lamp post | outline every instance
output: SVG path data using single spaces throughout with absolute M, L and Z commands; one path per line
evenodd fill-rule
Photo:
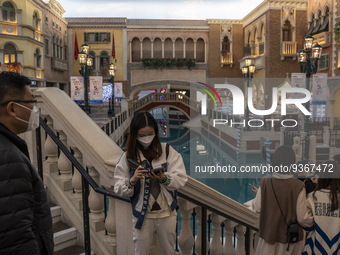
M 80 74 L 84 77 L 84 110 L 88 115 L 90 112 L 88 96 L 88 81 L 90 73 L 90 70 L 93 64 L 93 61 L 92 56 L 88 55 L 90 47 L 91 46 L 85 43 L 81 46 L 82 51 L 78 54 L 79 58 L 79 62 L 81 66 L 81 69 L 79 70 Z
M 245 104 L 245 119 L 247 123 L 248 121 L 249 116 L 248 99 L 247 101 L 248 95 L 248 88 L 250 84 L 251 79 L 253 78 L 253 74 L 255 73 L 256 68 L 254 64 L 254 58 L 250 57 L 247 57 L 243 60 L 245 60 L 245 66 L 241 67 L 242 73 L 246 82 L 245 85 L 246 85 L 245 92 L 246 97 Z
M 318 65 L 318 61 L 321 56 L 322 48 L 317 42 L 313 47 L 313 42 L 314 38 L 308 34 L 304 39 L 305 39 L 304 49 L 300 49 L 297 53 L 298 61 L 300 64 L 300 73 L 306 73 L 306 89 L 310 91 L 310 79 L 311 75 L 317 72 Z M 303 129 L 305 133 L 305 136 L 303 150 L 304 150 L 303 155 L 304 155 L 303 159 L 309 159 L 309 142 L 308 137 L 309 129 L 308 125 L 309 121 L 309 117 L 307 114 L 304 119 L 304 125 Z M 309 112 L 310 107 L 310 103 L 309 101 L 305 103 L 305 107 Z
M 117 69 L 117 68 L 112 62 L 109 66 L 109 75 L 111 76 L 112 88 L 112 95 L 109 101 L 109 106 L 108 115 L 111 117 L 115 117 L 115 106 L 114 99 L 115 95 L 114 93 L 115 87 L 114 82 L 115 72 Z

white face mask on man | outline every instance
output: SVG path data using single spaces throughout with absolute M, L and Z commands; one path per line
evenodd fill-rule
M 148 147 L 152 142 L 155 136 L 156 135 L 148 135 L 150 136 L 138 137 L 137 139 L 140 144 L 144 147 Z
M 14 117 L 17 119 L 23 122 L 28 123 L 28 126 L 26 132 L 29 131 L 35 130 L 38 126 L 39 128 L 39 115 L 40 117 L 39 108 L 36 106 L 35 106 L 31 109 L 25 106 L 15 102 L 14 103 L 30 111 L 30 117 L 28 121 L 22 119 L 18 117 Z

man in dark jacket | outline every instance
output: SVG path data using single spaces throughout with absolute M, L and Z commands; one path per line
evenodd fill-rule
M 11 72 L 2 72 L 0 75 L 0 255 L 52 255 L 54 247 L 53 240 L 52 221 L 51 214 L 45 190 L 42 181 L 33 165 L 30 163 L 28 151 L 25 141 L 20 138 L 18 134 L 35 129 L 39 124 L 39 110 L 35 105 L 36 101 L 33 97 L 31 90 L 29 86 L 31 82 L 27 77 Z

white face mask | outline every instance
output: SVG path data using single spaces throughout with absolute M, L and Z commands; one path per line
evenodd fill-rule
M 31 109 L 25 106 L 14 102 L 16 104 L 30 111 L 31 111 L 29 121 L 24 120 L 18 117 L 14 117 L 17 119 L 23 122 L 28 123 L 28 126 L 26 132 L 29 131 L 35 130 L 38 126 L 39 128 L 39 115 L 40 117 L 39 108 L 36 106 L 35 106 Z
M 137 138 L 137 139 L 142 146 L 144 147 L 148 147 L 152 142 L 155 136 L 156 135 L 148 135 L 150 136 L 146 136 Z

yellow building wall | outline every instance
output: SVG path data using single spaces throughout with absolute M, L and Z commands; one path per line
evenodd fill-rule
M 22 52 L 22 56 L 18 58 L 18 52 L 17 55 L 17 61 L 21 63 L 24 68 L 22 74 L 31 78 L 37 78 L 39 79 L 44 77 L 43 72 L 41 73 L 41 77 L 36 77 L 35 56 L 35 52 L 38 47 L 41 55 L 40 61 L 42 70 L 44 66 L 44 48 L 42 44 L 43 40 L 43 36 L 40 36 L 39 41 L 35 40 L 35 32 L 33 24 L 33 16 L 34 12 L 38 12 L 38 17 L 40 20 L 40 25 L 38 30 L 42 31 L 42 11 L 39 6 L 34 4 L 28 0 L 14 0 L 13 2 L 16 9 L 22 9 L 21 18 L 21 24 L 18 23 L 18 15 L 16 12 L 16 22 L 13 23 L 18 27 L 22 24 L 21 30 L 22 32 L 20 36 L 18 33 L 18 29 L 16 29 L 16 33 L 10 33 L 14 36 L 10 38 L 0 38 L 0 47 L 3 47 L 6 42 L 11 42 L 17 46 L 17 51 Z
M 79 52 L 81 51 L 81 45 L 84 44 L 84 32 L 108 32 L 111 34 L 110 43 L 90 43 L 89 45 L 91 46 L 90 51 L 94 51 L 96 55 L 100 55 L 101 51 L 107 51 L 111 57 L 112 47 L 112 33 L 114 33 L 115 51 L 115 56 L 116 62 L 114 62 L 117 68 L 115 77 L 115 81 L 123 81 L 123 67 L 124 69 L 123 60 L 123 47 L 122 30 L 118 29 L 106 29 L 95 28 L 91 29 L 81 29 L 73 30 L 72 39 L 73 37 L 72 44 L 72 48 L 73 68 L 73 72 L 72 72 L 74 76 L 79 76 L 79 68 L 80 70 L 79 57 L 76 61 L 74 58 L 75 39 L 75 35 L 77 36 L 77 40 L 78 44 Z M 114 60 L 110 57 L 110 64 Z

